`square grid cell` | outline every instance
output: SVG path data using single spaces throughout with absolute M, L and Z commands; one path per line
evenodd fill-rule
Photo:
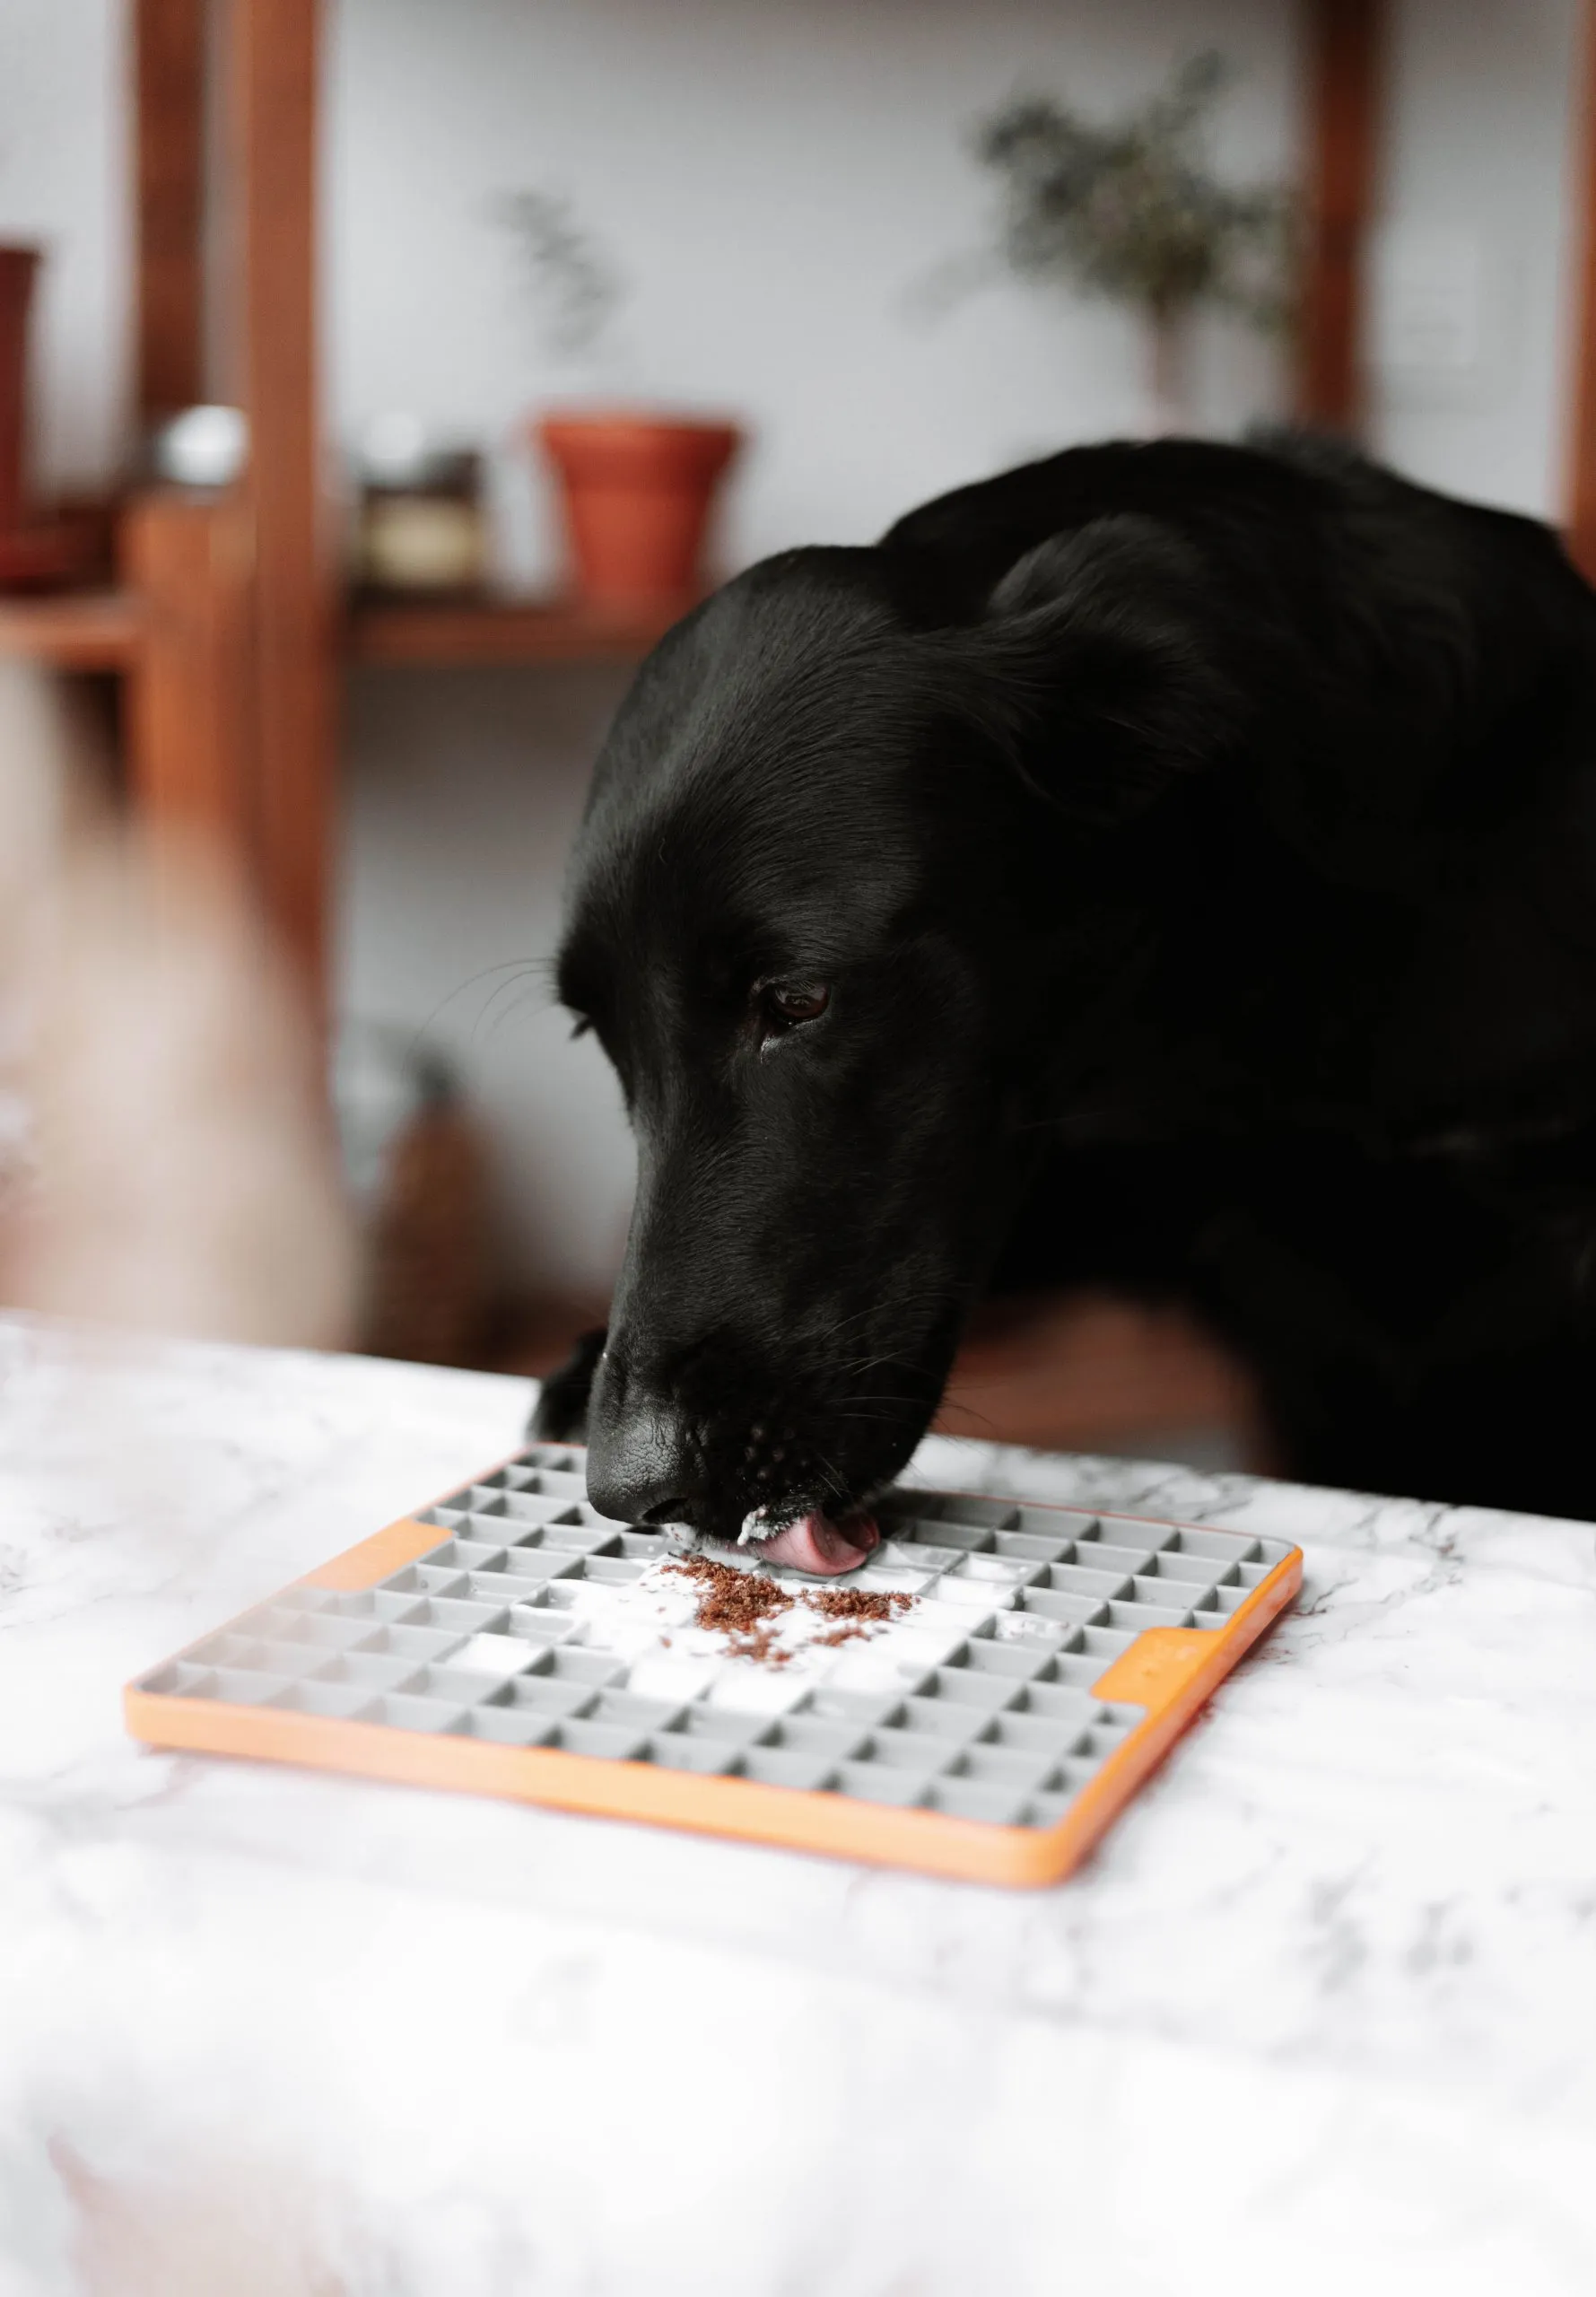
M 1090 1688 L 1148 1627 L 1220 1630 L 1291 1550 L 1282 1543 L 1232 1533 L 940 1491 L 894 1489 L 877 1507 L 883 1542 L 851 1585 L 909 1599 L 895 1617 L 833 1648 L 811 1644 L 781 1668 L 732 1655 L 695 1629 L 696 1601 L 663 1531 L 606 1519 L 588 1503 L 580 1451 L 537 1445 L 420 1514 L 437 1542 L 371 1587 L 345 1592 L 304 1581 L 189 1648 L 135 1687 L 181 1699 L 255 1707 L 733 1778 L 1010 1827 L 1051 1829 L 1145 1716 L 1141 1706 L 1100 1701 Z M 718 1547 L 716 1559 L 762 1573 L 801 1597 L 815 1582 Z

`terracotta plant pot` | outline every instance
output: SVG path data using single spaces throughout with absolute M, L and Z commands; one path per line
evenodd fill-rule
M 0 245 L 0 536 L 10 535 L 25 522 L 25 427 L 29 314 L 40 253 L 36 248 Z
M 578 590 L 582 598 L 599 605 L 648 606 L 685 598 L 702 586 L 703 537 L 715 485 L 740 443 L 742 433 L 733 424 L 654 418 L 640 415 L 597 414 L 549 415 L 536 424 L 537 438 L 558 471 Z

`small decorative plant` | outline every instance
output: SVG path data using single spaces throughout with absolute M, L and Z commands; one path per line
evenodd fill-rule
M 577 221 L 570 199 L 547 188 L 532 188 L 505 193 L 494 205 L 495 220 L 510 234 L 543 349 L 558 360 L 578 360 L 599 351 L 624 294 L 622 275 L 592 234 Z
M 1234 74 L 1223 57 L 1208 51 L 1182 65 L 1164 91 L 1117 124 L 1098 125 L 1057 100 L 1043 96 L 1016 99 L 978 126 L 974 147 L 978 160 L 1001 178 L 1003 202 L 995 255 L 1021 278 L 1048 285 L 1063 283 L 1137 305 L 1148 321 L 1152 392 L 1159 428 L 1174 427 L 1182 408 L 1183 341 L 1190 315 L 1200 302 L 1222 304 L 1256 328 L 1278 328 L 1287 315 L 1296 208 L 1291 193 L 1277 186 L 1234 187 L 1217 179 L 1206 161 L 1206 134 L 1215 100 Z
M 591 604 L 658 616 L 683 609 L 702 589 L 706 528 L 716 486 L 741 441 L 736 424 L 672 415 L 633 403 L 611 404 L 607 390 L 599 405 L 545 415 L 533 432 L 558 478 L 576 590 Z M 496 219 L 512 234 L 541 345 L 546 355 L 571 362 L 589 362 L 594 380 L 623 378 L 632 364 L 611 324 L 625 293 L 622 274 L 576 217 L 571 201 L 548 189 L 530 188 L 504 194 L 496 204 Z

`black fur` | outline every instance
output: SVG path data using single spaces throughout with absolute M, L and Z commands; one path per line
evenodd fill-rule
M 794 551 L 753 568 L 677 625 L 643 668 L 600 759 L 573 866 L 562 995 L 598 1030 L 624 1086 L 641 1153 L 633 1228 L 590 1404 L 591 1488 L 611 1512 L 729 1527 L 753 1505 L 843 1507 L 898 1470 L 934 1411 L 969 1305 L 986 1288 L 1103 1281 L 1191 1298 L 1257 1368 L 1287 1465 L 1310 1479 L 1587 1515 L 1596 1511 L 1596 601 L 1542 528 L 1426 493 L 1339 450 L 1284 440 L 1240 449 L 1180 441 L 1077 450 L 961 491 L 910 515 L 874 549 Z M 767 983 L 830 984 L 825 1013 L 788 1026 L 772 1009 Z M 580 1426 L 583 1374 L 550 1388 L 543 1427 Z

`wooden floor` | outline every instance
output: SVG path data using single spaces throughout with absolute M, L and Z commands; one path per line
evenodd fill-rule
M 1204 1467 L 1269 1469 L 1269 1451 L 1254 1394 L 1243 1370 L 1184 1314 L 1096 1295 L 1045 1297 L 981 1312 L 955 1367 L 938 1426 L 951 1433 L 1042 1447 L 1187 1460 Z M 510 1318 L 486 1359 L 491 1368 L 540 1377 L 559 1364 L 580 1332 L 604 1320 L 602 1303 L 548 1302 Z

